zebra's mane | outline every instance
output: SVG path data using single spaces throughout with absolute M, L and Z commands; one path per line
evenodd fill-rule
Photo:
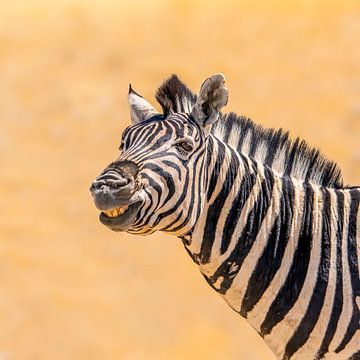
M 290 139 L 289 132 L 279 129 L 265 128 L 256 124 L 250 119 L 243 116 L 238 116 L 234 113 L 230 113 L 222 116 L 221 120 L 215 123 L 211 131 L 213 135 L 232 146 L 239 152 L 248 156 L 270 167 L 278 173 L 313 182 L 323 186 L 334 188 L 342 188 L 343 184 L 341 171 L 335 162 L 329 161 L 318 149 L 311 147 L 303 140 L 298 137 L 294 140 Z
M 305 141 L 298 138 L 294 140 L 290 139 L 289 132 L 279 129 L 265 128 L 256 124 L 250 119 L 243 116 L 239 116 L 234 113 L 221 115 L 221 119 L 214 124 L 211 130 L 212 134 L 234 148 L 240 153 L 248 156 L 268 166 L 278 173 L 318 184 L 324 186 L 334 188 L 342 188 L 343 184 L 341 171 L 335 162 L 330 161 L 317 149 L 309 146 Z M 192 108 L 196 101 L 196 95 L 184 84 L 179 79 L 176 75 L 173 75 L 161 85 L 156 94 L 156 99 L 160 104 L 165 115 L 180 112 L 190 113 Z
M 192 108 L 196 101 L 197 96 L 181 81 L 179 80 L 178 76 L 174 74 L 169 78 L 160 86 L 155 95 L 156 99 L 160 104 L 162 108 L 165 116 L 171 113 L 177 113 L 181 112 L 190 113 Z

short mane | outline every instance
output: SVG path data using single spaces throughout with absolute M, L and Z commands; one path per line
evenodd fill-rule
M 156 99 L 160 104 L 162 108 L 165 115 L 172 113 L 176 113 L 181 112 L 190 113 L 192 108 L 196 101 L 196 95 L 177 77 L 178 76 L 174 74 L 166 80 L 159 88 L 156 93 Z
M 221 120 L 215 123 L 211 131 L 213 135 L 232 146 L 239 152 L 252 158 L 270 167 L 279 173 L 306 181 L 313 182 L 326 187 L 335 188 L 343 188 L 343 183 L 341 171 L 335 162 L 329 161 L 318 149 L 310 147 L 306 142 L 298 137 L 294 140 L 289 139 L 289 132 L 279 129 L 278 130 L 266 128 L 256 124 L 250 119 L 243 116 L 238 116 L 234 113 L 230 113 L 222 116 Z
M 337 165 L 322 155 L 318 149 L 310 147 L 305 141 L 298 138 L 292 141 L 289 137 L 289 133 L 279 128 L 278 130 L 266 128 L 256 124 L 248 118 L 234 114 L 236 113 L 229 113 L 222 116 L 220 120 L 215 123 L 212 128 L 211 133 L 218 138 L 231 146 L 241 153 L 247 155 L 264 164 L 281 174 L 311 182 L 327 187 L 334 188 L 342 188 L 343 184 L 341 171 Z M 159 88 L 156 94 L 156 98 L 162 107 L 165 117 L 171 113 L 190 113 L 196 101 L 196 95 L 175 75 L 171 75 Z

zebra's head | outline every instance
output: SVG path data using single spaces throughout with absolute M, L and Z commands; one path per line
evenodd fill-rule
M 126 231 L 131 233 L 150 234 L 157 230 L 167 231 L 178 235 L 183 234 L 194 225 L 201 211 L 206 164 L 206 145 L 211 126 L 218 120 L 221 108 L 227 104 L 228 93 L 224 85 L 224 75 L 216 74 L 207 79 L 202 85 L 198 96 L 194 95 L 174 74 L 159 88 L 156 97 L 163 109 L 163 114 L 159 113 L 142 97 L 130 87 L 128 98 L 130 106 L 132 124 L 123 131 L 119 157 L 109 164 L 95 180 L 90 189 L 96 206 L 100 211 L 100 222 L 115 231 Z

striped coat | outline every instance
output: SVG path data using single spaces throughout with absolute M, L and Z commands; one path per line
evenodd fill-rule
M 298 138 L 293 142 L 283 130 L 264 129 L 246 118 L 232 114 L 222 115 L 219 110 L 227 103 L 227 92 L 222 75 L 217 74 L 206 80 L 196 97 L 175 75 L 165 82 L 156 93 L 164 113 L 159 115 L 150 104 L 130 88 L 129 96 L 133 125 L 124 131 L 120 157 L 108 166 L 94 182 L 91 188 L 96 205 L 101 211 L 100 220 L 111 229 L 144 235 L 159 230 L 178 236 L 210 286 L 223 297 L 226 302 L 255 328 L 279 359 L 360 359 L 360 280 L 359 267 L 360 245 L 360 188 L 344 187 L 338 167 Z

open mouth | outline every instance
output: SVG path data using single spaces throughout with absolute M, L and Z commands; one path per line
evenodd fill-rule
M 101 212 L 99 218 L 100 222 L 108 227 L 112 230 L 117 231 L 125 231 L 131 226 L 135 219 L 139 209 L 141 205 L 141 200 L 131 204 L 125 205 L 119 205 L 116 207 L 105 210 Z
M 107 217 L 111 218 L 118 217 L 120 215 L 122 215 L 128 210 L 129 206 L 127 205 L 123 205 L 125 206 L 122 206 L 108 210 L 103 212 Z

